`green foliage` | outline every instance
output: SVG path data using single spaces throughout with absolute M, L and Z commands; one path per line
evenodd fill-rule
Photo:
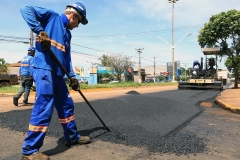
M 103 78 L 100 78 L 100 83 L 108 83 L 115 78 L 114 77 L 112 74 L 108 73 L 105 73 L 100 76 Z M 107 79 L 109 80 L 106 80 Z
M 80 86 L 81 90 L 90 89 L 108 88 L 129 88 L 134 87 L 134 88 L 138 87 L 151 86 L 166 86 L 177 85 L 177 83 L 175 82 L 156 83 L 145 83 L 127 82 L 118 82 L 120 83 L 115 83 L 97 84 L 92 84 L 94 85 L 86 84 L 82 84 L 81 82 Z M 17 93 L 21 86 L 19 85 L 12 85 L 14 86 L 2 87 L 0 89 L 0 93 Z M 68 85 L 67 83 L 68 90 L 72 90 Z M 32 89 L 31 92 L 33 92 Z
M 162 81 L 166 79 L 164 76 L 158 76 L 158 78 L 161 82 Z
M 103 54 L 102 57 L 101 57 L 97 60 L 100 60 L 100 64 L 96 64 L 102 67 L 109 67 L 109 59 L 108 55 Z
M 101 75 L 103 76 L 101 77 L 108 78 L 111 80 L 115 79 L 113 78 L 115 77 L 111 74 L 109 73 L 105 73 Z
M 227 12 L 222 12 L 218 14 L 211 17 L 209 22 L 205 24 L 203 28 L 200 31 L 198 37 L 198 41 L 200 46 L 203 47 L 212 47 L 216 45 L 221 46 L 221 51 L 223 51 L 222 54 L 228 54 L 225 52 L 229 49 L 229 45 L 235 45 L 237 44 L 233 44 L 237 39 L 238 35 L 240 35 L 240 25 L 239 21 L 240 17 L 240 11 L 235 10 L 231 10 Z M 233 42 L 227 42 L 227 40 L 231 40 Z
M 232 73 L 233 71 L 234 73 L 234 66 L 230 58 L 227 58 L 225 62 L 224 63 L 225 66 L 227 67 L 228 71 Z
M 11 86 L 1 87 L 0 88 L 0 93 L 17 93 L 19 90 L 21 86 L 19 85 L 9 85 Z
M 236 73 L 235 72 L 234 66 L 231 59 L 231 58 L 228 57 L 224 63 L 224 64 L 227 68 L 230 73 Z M 238 75 L 240 75 L 240 70 L 236 70 L 238 71 Z M 240 66 L 240 64 L 237 65 Z M 238 57 L 233 57 L 236 58 Z M 236 74 L 232 74 L 234 75 Z
M 216 15 L 213 15 L 210 19 L 208 23 L 206 23 L 199 33 L 198 38 L 199 45 L 203 48 L 204 47 L 211 47 L 220 46 L 220 55 L 221 57 L 226 56 L 230 60 L 226 63 L 229 70 L 236 71 L 238 71 L 240 67 L 240 55 L 239 57 L 240 49 L 240 22 L 239 24 L 240 16 L 240 11 L 238 10 L 233 9 L 226 12 L 222 12 Z M 235 75 L 235 83 L 234 87 L 237 88 L 238 86 L 237 82 L 238 72 L 236 72 Z
M 2 58 L 0 58 L 0 73 L 9 73 L 9 71 L 6 65 L 6 61 Z
M 185 76 L 181 76 L 180 79 L 182 81 L 186 81 L 187 79 L 187 77 Z
M 128 82 L 121 82 L 117 83 L 110 83 L 102 84 L 88 85 L 84 84 L 82 85 L 81 83 L 81 89 L 89 89 L 106 88 L 121 88 L 136 87 L 153 86 L 162 86 L 175 85 L 178 83 L 174 82 L 176 83 L 171 82 L 159 83 L 144 83 Z
M 112 74 L 117 78 L 120 83 L 121 81 L 121 74 L 125 72 L 124 71 L 133 66 L 133 62 L 131 61 L 129 56 L 125 56 L 120 54 L 116 55 L 112 55 L 108 56 L 109 64 L 109 65 L 112 69 Z

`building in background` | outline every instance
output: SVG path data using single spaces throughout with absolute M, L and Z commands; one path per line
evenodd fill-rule
M 76 75 L 76 77 L 79 81 L 80 83 L 93 84 L 97 84 L 97 68 L 90 67 L 88 64 L 81 64 L 81 65 L 74 67 L 74 71 Z
M 147 77 L 154 77 L 154 69 L 155 71 L 155 75 L 156 77 L 160 76 L 160 72 L 167 72 L 167 65 L 166 64 L 164 65 L 155 65 L 155 70 L 153 65 L 151 66 L 143 66 L 140 68 L 145 69 L 145 73 L 147 74 Z

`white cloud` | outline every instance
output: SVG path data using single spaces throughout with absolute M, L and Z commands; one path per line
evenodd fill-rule
M 223 11 L 225 12 L 231 9 L 238 9 L 240 8 L 240 4 L 238 0 L 233 0 L 229 1 L 223 0 L 212 1 L 208 0 L 198 0 L 200 1 L 192 0 L 179 0 L 178 2 L 174 4 L 174 7 L 175 21 L 182 26 L 201 24 L 203 24 L 207 22 L 212 15 L 217 14 Z M 131 2 L 127 1 L 120 1 L 117 3 L 119 8 L 122 12 L 124 12 L 129 15 L 139 15 L 144 17 L 148 19 L 159 20 L 157 21 L 167 20 L 171 23 L 172 13 L 172 3 L 168 3 L 168 1 L 166 0 L 132 0 Z

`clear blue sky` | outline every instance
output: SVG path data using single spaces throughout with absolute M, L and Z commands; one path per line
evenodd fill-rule
M 73 38 L 72 41 L 72 50 L 79 53 L 72 53 L 73 67 L 86 62 L 94 63 L 98 62 L 98 57 L 104 54 L 121 54 L 131 56 L 133 61 L 138 64 L 138 55 L 135 49 L 144 48 L 141 55 L 141 65 L 153 65 L 153 57 L 156 57 L 156 65 L 162 65 L 168 62 L 172 62 L 172 51 L 171 47 L 172 39 L 172 3 L 168 3 L 168 0 L 87 0 L 79 0 L 85 5 L 87 12 L 87 17 L 89 22 L 86 26 L 82 25 L 72 31 Z M 240 5 L 239 0 L 179 0 L 174 6 L 175 48 L 175 52 L 174 57 L 175 61 L 180 60 L 182 67 L 191 67 L 194 60 L 200 60 L 203 55 L 197 41 L 198 32 L 209 19 L 212 15 L 227 11 L 231 9 L 239 9 Z M 0 0 L 0 35 L 6 38 L 7 36 L 20 37 L 18 40 L 22 40 L 29 41 L 30 30 L 21 15 L 19 8 L 24 5 L 34 5 L 54 9 L 59 13 L 63 13 L 66 5 L 76 1 L 68 0 Z M 15 63 L 27 54 L 28 44 L 0 41 L 0 58 L 4 58 L 7 63 Z M 160 37 L 166 40 L 165 41 L 155 38 Z M 223 62 L 219 67 L 225 68 Z M 184 38 L 189 32 L 191 35 Z M 222 63 L 225 59 L 223 57 Z

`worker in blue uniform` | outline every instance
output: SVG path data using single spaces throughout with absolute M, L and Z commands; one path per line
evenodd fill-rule
M 193 62 L 193 66 L 192 69 L 195 69 L 193 68 L 198 67 L 199 71 L 200 69 L 201 71 L 202 67 L 198 60 L 196 60 Z
M 35 48 L 33 47 L 29 47 L 28 50 L 28 55 L 24 57 L 21 61 L 19 72 L 20 80 L 21 80 L 21 84 L 22 86 L 18 92 L 13 98 L 13 104 L 16 106 L 18 106 L 18 101 L 19 99 L 22 95 L 24 92 L 23 106 L 31 104 L 29 102 L 28 104 L 28 99 L 30 92 L 30 90 L 33 84 L 32 71 L 32 66 L 35 53 Z
M 60 15 L 53 10 L 35 6 L 23 6 L 20 10 L 24 19 L 32 31 L 37 34 L 36 41 L 36 53 L 33 64 L 33 78 L 36 85 L 36 101 L 33 108 L 28 130 L 28 134 L 24 141 L 22 148 L 22 160 L 33 160 L 37 159 L 46 160 L 50 159 L 48 156 L 38 151 L 43 144 L 44 138 L 48 129 L 53 111 L 53 107 L 55 107 L 58 113 L 59 120 L 63 128 L 64 132 L 65 145 L 69 146 L 77 144 L 85 144 L 90 143 L 91 140 L 89 136 L 82 136 L 78 133 L 74 113 L 74 103 L 69 93 L 65 82 L 63 78 L 65 74 L 60 68 L 51 56 L 48 49 L 51 49 L 60 62 L 65 68 L 71 77 L 69 86 L 74 90 L 79 90 L 80 86 L 72 67 L 71 56 L 70 52 L 71 34 L 70 30 L 76 28 L 80 23 L 84 25 L 88 23 L 86 16 L 86 9 L 84 5 L 78 2 L 66 6 L 65 13 Z

